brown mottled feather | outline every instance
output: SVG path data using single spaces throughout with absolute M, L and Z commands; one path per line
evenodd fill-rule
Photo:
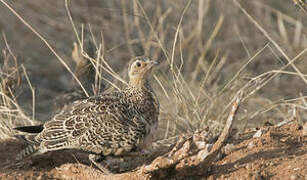
M 64 149 L 79 149 L 90 153 L 102 155 L 121 155 L 129 152 L 134 149 L 142 149 L 151 145 L 152 138 L 158 125 L 159 107 L 159 102 L 148 82 L 147 77 L 154 63 L 146 58 L 142 57 L 136 57 L 129 66 L 129 71 L 130 83 L 124 90 L 107 93 L 74 102 L 57 114 L 49 121 L 44 124 L 43 130 L 39 133 L 31 136 L 32 140 L 28 142 L 32 144 L 30 149 L 36 150 L 35 154 L 40 154 L 49 151 Z M 28 155 L 23 152 L 21 158 Z M 35 144 L 30 142 L 36 142 Z

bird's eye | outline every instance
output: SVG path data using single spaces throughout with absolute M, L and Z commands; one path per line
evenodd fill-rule
M 140 67 L 141 65 L 140 61 L 139 63 L 138 61 L 136 64 L 137 67 Z

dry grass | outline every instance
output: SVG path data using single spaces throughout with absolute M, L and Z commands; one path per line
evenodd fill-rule
M 22 117 L 30 121 L 38 115 L 34 107 L 46 107 L 39 110 L 47 116 L 51 114 L 50 108 L 51 100 L 35 96 L 35 89 L 42 89 L 40 94 L 56 95 L 77 85 L 81 86 L 86 95 L 96 94 L 105 90 L 104 86 L 118 89 L 126 84 L 126 64 L 131 57 L 144 54 L 154 59 L 160 59 L 164 63 L 155 71 L 153 82 L 161 103 L 160 134 L 159 139 L 167 139 L 182 133 L 190 132 L 207 127 L 216 134 L 224 125 L 226 115 L 234 95 L 241 89 L 249 91 L 239 116 L 238 128 L 262 125 L 266 121 L 276 123 L 290 116 L 288 111 L 294 108 L 303 122 L 306 115 L 307 84 L 306 42 L 306 19 L 303 13 L 292 8 L 290 1 L 269 4 L 265 1 L 250 2 L 201 0 L 197 1 L 158 1 L 154 4 L 150 1 L 143 2 L 136 0 L 126 1 L 122 0 L 106 1 L 102 4 L 98 1 L 85 2 L 77 0 L 69 3 L 60 1 L 48 2 L 44 8 L 50 10 L 42 12 L 38 1 L 17 3 L 11 3 L 5 6 L 3 0 L 1 10 L 11 6 L 16 12 L 12 18 L 9 11 L 0 13 L 4 19 L 10 19 L 18 26 L 30 28 L 30 31 L 24 29 L 11 31 L 13 25 L 6 25 L 0 17 L 0 27 L 5 27 L 4 31 L 10 39 L 10 44 L 14 44 L 26 33 L 35 39 L 39 38 L 41 42 L 32 42 L 25 38 L 23 42 L 14 47 L 24 59 L 31 58 L 24 64 L 27 71 L 22 70 L 23 74 L 30 71 L 29 76 L 24 76 L 22 83 L 29 85 L 32 96 L 23 96 L 20 100 L 4 96 L 9 103 L 3 104 L 10 112 L 16 109 L 15 117 Z M 84 80 L 80 80 L 77 71 L 73 72 L 72 65 L 82 62 L 94 68 L 93 85 L 84 87 Z M 51 67 L 44 79 L 59 73 L 56 78 L 47 83 L 41 84 L 40 71 L 33 64 L 39 67 Z M 22 113 L 27 110 L 17 106 L 17 102 L 28 103 L 32 101 L 32 112 L 27 112 L 30 118 Z M 18 120 L 10 119 L 9 125 L 1 121 L 3 132 L 10 131 L 10 127 L 17 124 Z M 76 81 L 73 85 L 66 83 L 72 74 Z M 88 50 L 88 40 L 92 43 L 93 51 Z M 71 58 L 72 45 L 75 40 L 73 58 Z M 60 70 L 63 65 L 70 73 Z M 37 49 L 37 53 L 27 53 L 33 49 Z M 40 61 L 41 56 L 50 61 Z M 20 10 L 27 5 L 27 11 Z M 58 90 L 59 82 L 63 88 Z M 48 48 L 40 47 L 44 43 Z M 17 18 L 23 21 L 20 25 Z M 3 111 L 6 117 L 7 112 Z M 3 89 L 1 94 L 5 94 Z
M 0 126 L 1 124 L 0 133 L 0 138 L 8 138 L 12 136 L 12 127 L 15 127 L 19 125 L 30 125 L 35 123 L 35 95 L 34 90 L 30 82 L 23 65 L 19 66 L 17 63 L 17 59 L 11 50 L 10 46 L 7 44 L 6 37 L 3 35 L 6 45 L 6 49 L 2 50 L 3 64 L 0 69 L 1 74 L 0 75 L 0 82 L 1 80 L 0 89 L 0 98 L 1 96 L 0 105 Z M 25 114 L 18 104 L 15 96 L 16 90 L 21 83 L 21 78 L 22 74 L 24 75 L 32 92 L 33 105 L 32 112 L 32 119 Z

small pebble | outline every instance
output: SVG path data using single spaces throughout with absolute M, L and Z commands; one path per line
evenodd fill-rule
M 247 148 L 250 149 L 254 148 L 254 146 L 255 146 L 253 142 L 251 142 L 253 141 L 249 142 Z
M 261 137 L 264 132 L 264 130 L 263 129 L 259 129 L 254 135 L 253 138 Z
M 228 144 L 224 147 L 224 151 L 226 155 L 227 155 L 234 151 L 235 147 L 233 144 Z
M 292 174 L 290 177 L 291 180 L 297 180 L 299 178 L 298 175 Z
M 252 165 L 250 164 L 246 164 L 245 168 L 248 170 L 251 170 L 252 169 Z
M 195 143 L 198 149 L 204 149 L 207 145 L 207 143 L 205 142 L 200 141 L 196 141 Z

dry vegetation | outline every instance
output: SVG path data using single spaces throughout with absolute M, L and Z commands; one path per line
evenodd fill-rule
M 216 136 L 224 127 L 234 96 L 241 90 L 245 92 L 244 101 L 236 116 L 234 126 L 240 134 L 249 128 L 262 126 L 266 122 L 273 124 L 295 117 L 300 125 L 307 121 L 307 54 L 307 23 L 306 4 L 302 1 L 294 1 L 297 5 L 296 8 L 290 0 L 270 1 L 228 1 L 210 0 L 188 1 L 184 0 L 168 1 L 140 1 L 136 0 L 92 1 L 77 0 L 66 2 L 59 0 L 42 2 L 37 0 L 27 1 L 0 1 L 0 29 L 2 33 L 0 47 L 2 51 L 0 58 L 1 65 L 0 70 L 1 95 L 0 114 L 0 138 L 5 139 L 12 135 L 12 127 L 25 124 L 32 124 L 47 120 L 56 110 L 55 103 L 61 107 L 75 98 L 97 94 L 108 89 L 124 87 L 127 79 L 126 65 L 129 59 L 137 55 L 146 55 L 163 62 L 156 71 L 152 80 L 160 101 L 161 107 L 160 126 L 156 144 L 171 143 L 178 135 L 208 128 Z M 76 96 L 62 97 L 73 92 L 79 92 Z M 58 101 L 64 99 L 65 103 Z

